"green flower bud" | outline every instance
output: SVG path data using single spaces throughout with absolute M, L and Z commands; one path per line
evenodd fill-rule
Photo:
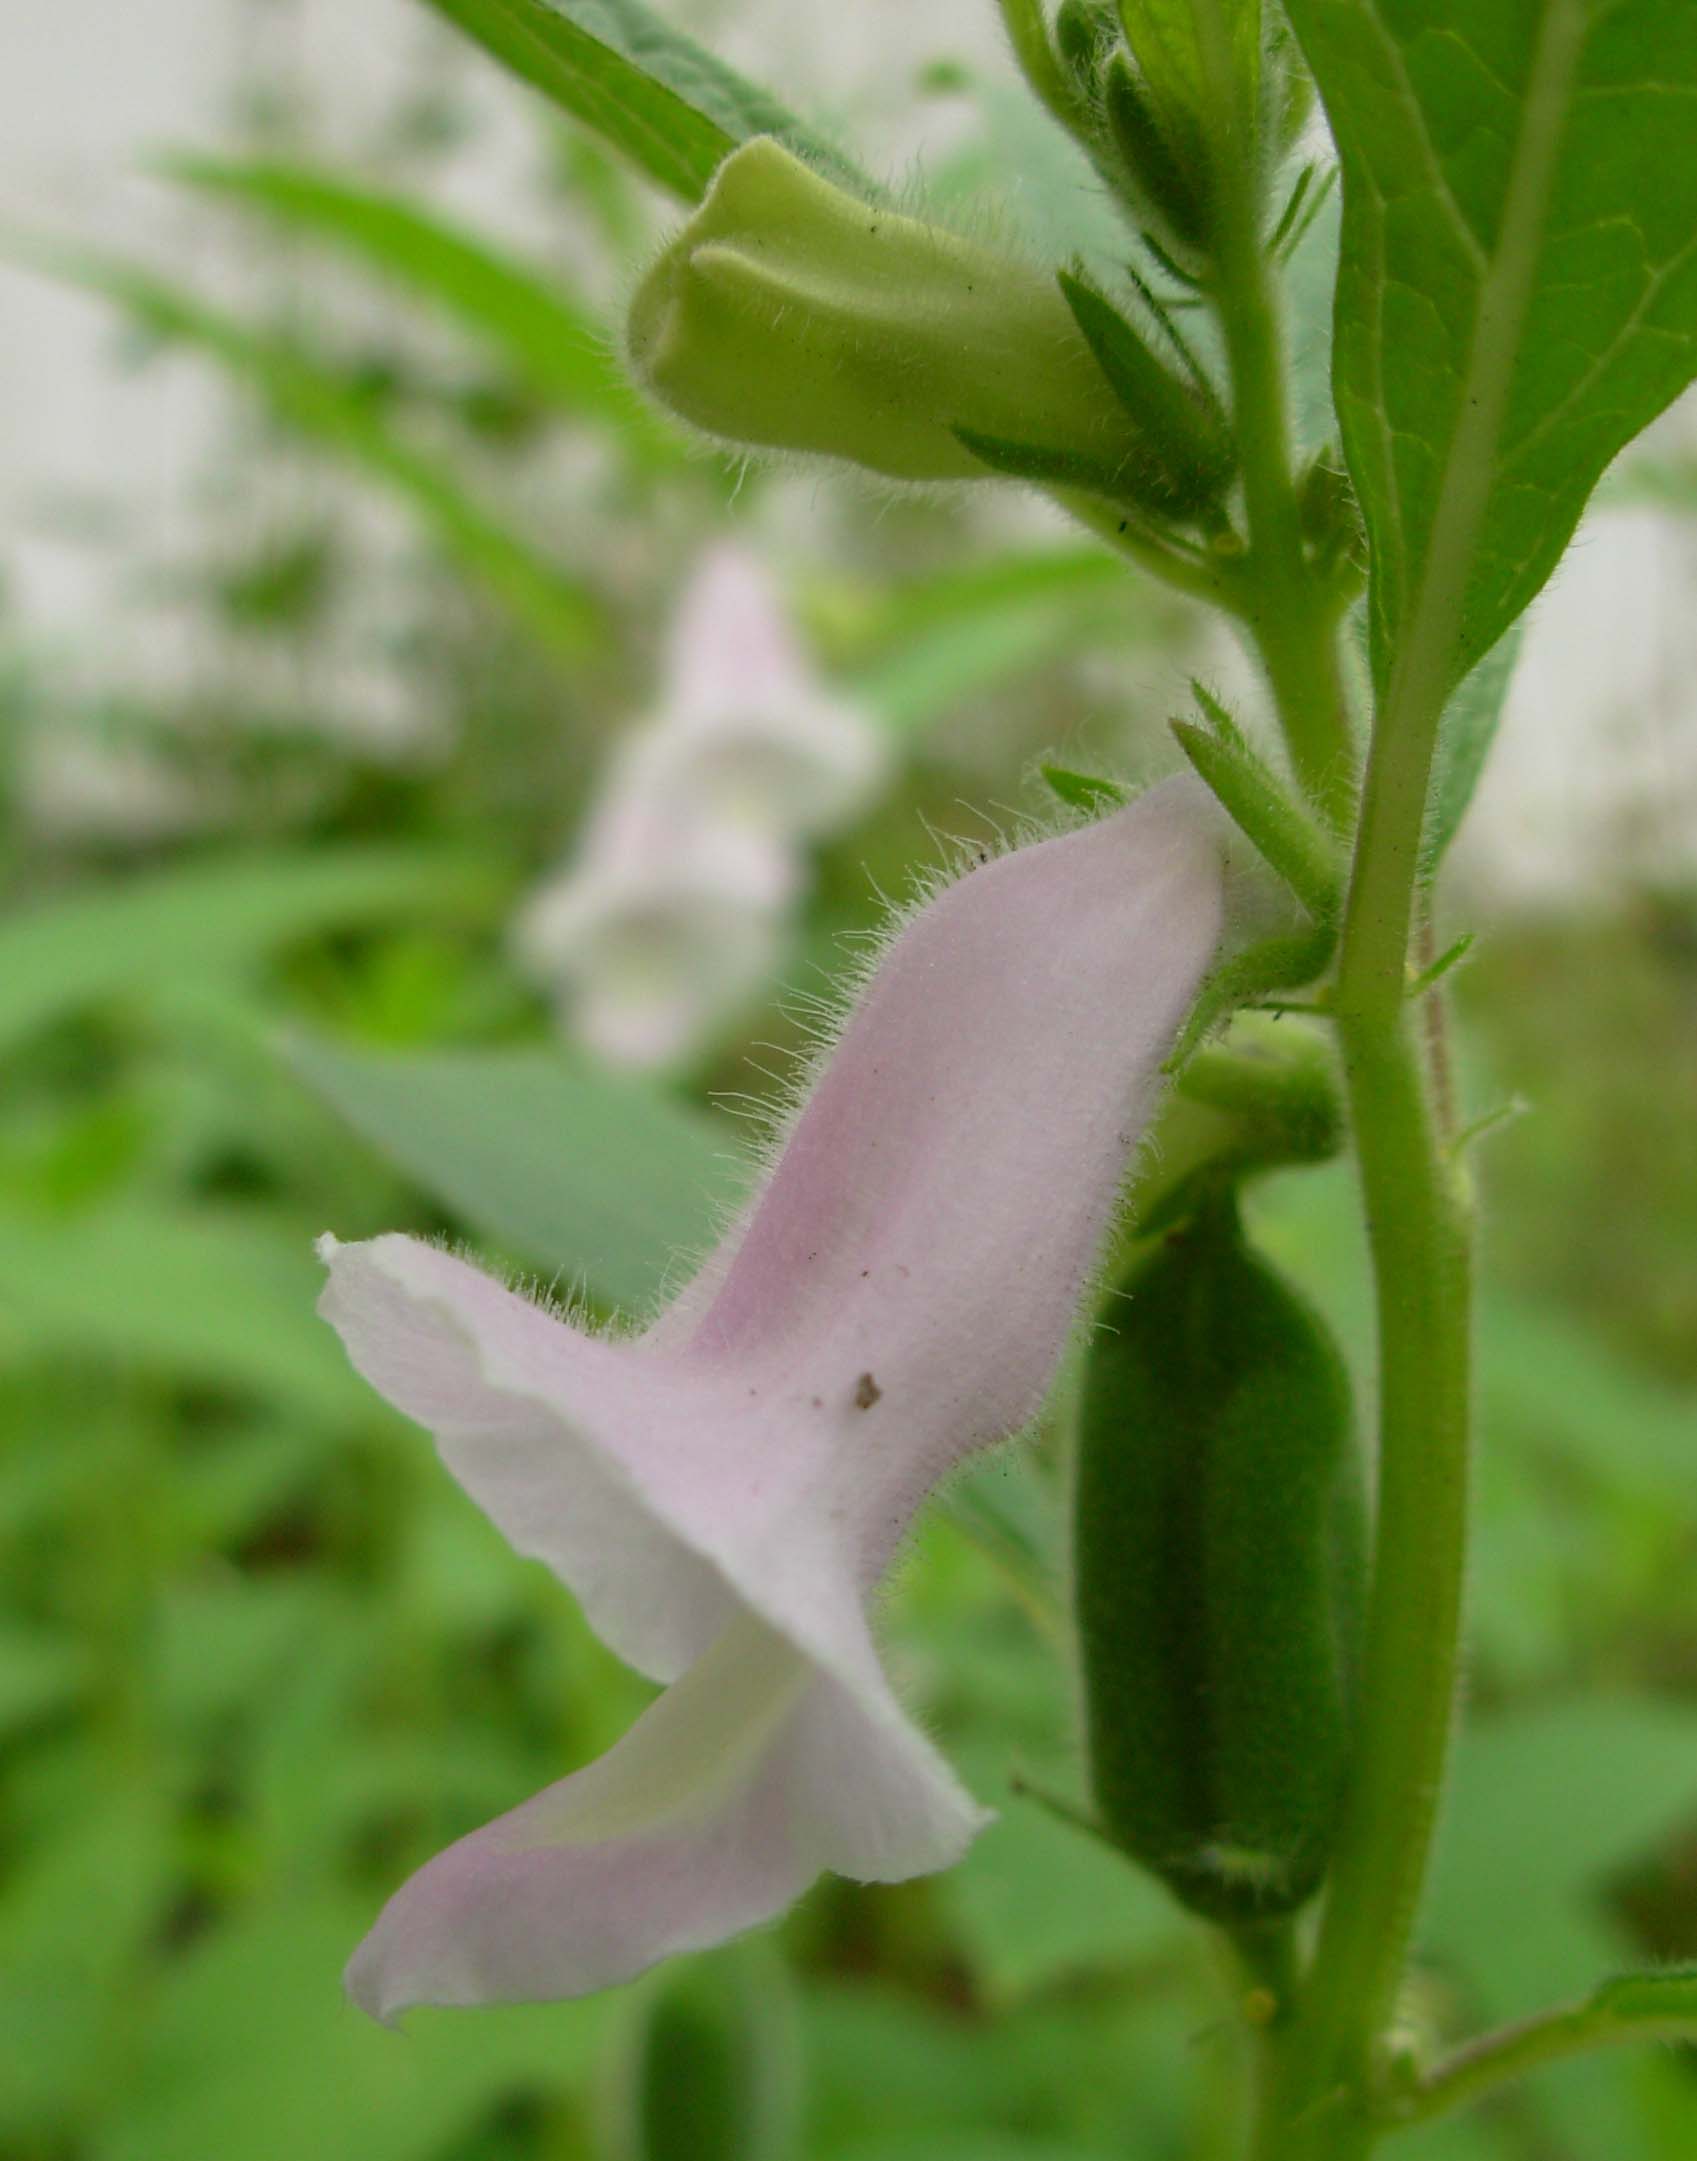
M 1108 0 L 1061 0 L 1054 26 L 1055 47 L 1063 65 L 1087 98 L 1094 99 L 1099 92 L 1102 69 L 1120 38 L 1118 13 Z
M 755 1944 L 671 1966 L 655 1976 L 634 2001 L 605 2070 L 600 2097 L 597 2150 L 605 2161 L 789 2161 L 799 2150 L 799 2056 L 791 1994 L 780 1961 Z
M 1106 1309 L 1085 1373 L 1076 1497 L 1076 1594 L 1094 1804 L 1106 1832 L 1195 1911 L 1230 1926 L 1293 1912 L 1319 1887 L 1328 1866 L 1348 1755 L 1364 1569 L 1364 1514 L 1347 1373 L 1320 1319 L 1245 1242 L 1231 1201 L 1215 1202 L 1135 1269 Z
M 1102 91 L 1108 136 L 1124 168 L 1139 207 L 1170 245 L 1183 252 L 1205 254 L 1210 235 L 1212 183 L 1202 136 L 1187 116 L 1176 120 L 1161 114 L 1124 52 L 1113 56 L 1104 73 Z
M 1270 133 L 1276 150 L 1282 156 L 1297 146 L 1308 123 L 1316 98 L 1316 87 L 1301 50 L 1286 24 L 1276 19 L 1270 24 L 1265 53 L 1264 99 L 1271 109 Z
M 985 478 L 989 470 L 961 435 L 1038 447 L 1066 463 L 1110 475 L 1146 455 L 1140 436 L 1106 382 L 1058 290 L 1046 274 L 941 229 L 863 202 L 825 180 L 773 140 L 760 137 L 737 150 L 722 165 L 706 198 L 637 288 L 629 320 L 629 355 L 636 376 L 663 405 L 709 434 L 740 443 L 841 457 L 900 481 Z

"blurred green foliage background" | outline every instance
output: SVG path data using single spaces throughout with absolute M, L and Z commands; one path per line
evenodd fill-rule
M 514 90 L 506 125 L 533 131 L 560 257 L 530 261 L 430 208 L 433 164 L 456 139 L 452 73 L 355 166 L 324 161 L 296 113 L 253 100 L 236 152 L 176 169 L 236 277 L 203 289 L 100 265 L 128 367 L 206 365 L 231 385 L 226 437 L 196 549 L 131 565 L 137 590 L 193 633 L 169 683 L 56 674 L 16 615 L 0 620 L 7 812 L 0 863 L 0 2153 L 19 2161 L 720 2161 L 1205 2161 L 1233 2131 L 1215 1978 L 1162 1894 L 1019 1790 L 1078 1786 L 1065 1646 L 1061 1468 L 1043 1435 L 972 1473 L 929 1518 L 890 1598 L 886 1629 L 911 1694 L 1000 1819 L 951 1875 L 891 1889 L 822 1884 L 774 1937 L 590 2003 L 369 2025 L 340 1998 L 339 1969 L 390 1888 L 437 1847 L 608 1745 L 644 1700 L 543 1572 L 513 1557 L 408 1430 L 359 1385 L 313 1311 L 315 1233 L 444 1232 L 612 1309 L 640 1306 L 740 1174 L 726 1096 L 768 1092 L 799 1025 L 760 1011 L 666 1087 L 602 1073 L 561 1037 L 505 939 L 514 908 L 570 836 L 618 730 L 651 693 L 659 627 L 700 548 L 731 526 L 782 565 L 820 663 L 888 732 L 893 776 L 874 810 L 820 853 L 787 979 L 812 982 L 952 832 L 1038 805 L 1027 774 L 1038 751 L 1137 772 L 1159 763 L 1164 703 L 1205 651 L 1195 625 L 1092 548 L 1016 511 L 736 472 L 677 443 L 619 384 L 610 309 L 660 214 L 585 136 L 559 133 Z M 1611 902 L 1492 921 L 1460 988 L 1469 1101 L 1527 1100 L 1476 1159 L 1490 1199 L 1471 1691 L 1411 2024 L 1449 2032 L 1539 2006 L 1616 1964 L 1697 1952 L 1697 894 L 1636 888 L 1627 865 Z M 1407 2138 L 1409 2161 L 1675 2161 L 1697 2149 L 1697 2068 L 1636 2054 L 1545 2077 L 1487 2117 Z M 1261 1233 L 1368 1362 L 1365 1280 L 1343 1170 L 1280 1180 L 1260 1200 Z M 1019 160 L 1028 120 L 987 94 L 934 187 L 961 198 Z M 351 652 L 380 669 L 399 732 L 336 725 Z M 1024 197 L 1027 222 L 1073 210 L 1074 174 Z M 67 752 L 121 777 L 115 798 L 65 783 Z

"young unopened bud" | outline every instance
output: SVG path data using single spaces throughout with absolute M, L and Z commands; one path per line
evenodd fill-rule
M 607 2066 L 597 2144 L 601 2161 L 790 2161 L 798 2151 L 799 2061 L 794 2007 L 786 1973 L 768 1945 L 749 1944 L 670 1968 L 637 1997 Z
M 1308 124 L 1316 99 L 1316 87 L 1301 50 L 1285 23 L 1270 22 L 1264 51 L 1263 100 L 1270 114 L 1269 132 L 1276 151 L 1283 156 L 1296 148 Z
M 702 205 L 649 271 L 634 297 L 629 324 L 629 359 L 640 382 L 662 403 L 700 430 L 737 443 L 840 457 L 897 480 L 986 478 L 990 469 L 961 436 L 1028 445 L 1106 474 L 1141 461 L 1146 451 L 1051 277 L 950 232 L 861 201 L 822 178 L 772 139 L 748 142 L 724 161 Z
M 1107 129 L 1141 211 L 1172 249 L 1197 255 L 1205 254 L 1210 235 L 1212 185 L 1202 135 L 1188 114 L 1164 114 L 1124 53 L 1116 54 L 1104 71 L 1102 91 Z
M 1057 53 L 1079 90 L 1091 101 L 1099 95 L 1101 72 L 1120 37 L 1119 16 L 1109 0 L 1062 0 L 1055 19 L 1054 36 Z
M 1364 1548 L 1361 1484 L 1346 1371 L 1318 1316 L 1245 1244 L 1231 1200 L 1219 1199 L 1174 1234 L 1122 1285 L 1091 1351 L 1081 1411 L 1075 1570 L 1092 1780 L 1099 1820 L 1124 1851 L 1160 1876 L 1187 1906 L 1230 1927 L 1295 1910 L 1319 1887 L 1328 1865 L 1348 1754 Z

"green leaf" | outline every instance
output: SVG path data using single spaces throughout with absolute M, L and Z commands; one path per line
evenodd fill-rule
M 1440 725 L 1435 773 L 1424 842 L 1423 875 L 1432 877 L 1455 836 L 1475 792 L 1500 721 L 1520 649 L 1522 625 L 1513 624 L 1453 692 Z
M 1191 516 L 1215 504 L 1232 482 L 1237 456 L 1224 418 L 1212 398 L 1175 374 L 1101 292 L 1081 277 L 1062 270 L 1057 277 L 1064 298 L 1103 375 L 1131 419 L 1146 432 L 1166 471 L 1165 499 L 1175 517 Z
M 806 128 L 775 98 L 673 28 L 638 0 L 425 0 L 513 72 L 602 135 L 657 183 L 688 202 L 700 201 L 717 166 L 737 145 L 757 135 L 775 135 L 837 181 L 863 190 L 867 184 L 832 148 Z
M 1539 1704 L 1481 1721 L 1462 1735 L 1441 1834 L 1426 1937 L 1443 1967 L 1463 1984 L 1473 2023 L 1517 2018 L 1564 1994 L 1582 1992 L 1596 1975 L 1638 1951 L 1614 1896 L 1623 1873 L 1681 1831 L 1697 1798 L 1697 1719 L 1688 1703 L 1619 1696 Z M 1549 2146 L 1580 2161 L 1652 2161 L 1634 2122 L 1630 2058 L 1591 2057 L 1546 2070 L 1523 2097 Z
M 1149 588 L 1128 578 L 1124 563 L 1104 550 L 1089 547 L 1016 554 L 905 586 L 884 606 L 847 675 L 851 689 L 899 730 L 915 729 L 976 693 L 1020 675 L 1098 636 L 1136 634 Z
M 79 1697 L 87 1677 L 88 1658 L 82 1647 L 66 1635 L 47 1631 L 15 1619 L 0 1617 L 0 1734 L 10 1738 L 39 1719 L 55 1714 Z
M 1693 1433 L 1697 1426 L 1691 1394 L 1660 1382 L 1563 1309 L 1501 1295 L 1484 1300 L 1479 1384 L 1493 1444 L 1530 1448 L 1611 1493 L 1637 1493 L 1654 1509 L 1689 1508 Z
M 373 1915 L 362 1903 L 311 1894 L 279 1897 L 201 1936 L 188 1956 L 177 1959 L 149 2002 L 150 2018 L 130 2039 L 133 2066 L 120 2117 L 106 2126 L 99 2150 L 113 2161 L 157 2161 L 165 2155 L 239 2157 L 242 2161 L 421 2161 L 463 2149 L 501 2104 L 577 2081 L 587 2069 L 611 2000 L 498 2010 L 471 2017 L 425 2013 L 401 2039 L 350 2011 L 337 1984 L 338 1971 Z
M 677 1260 L 701 1252 L 749 1174 L 734 1132 L 626 1079 L 606 1076 L 545 1050 L 454 1051 L 402 1056 L 362 1052 L 297 1037 L 288 1050 L 291 1063 L 307 1084 L 365 1138 L 476 1230 L 540 1269 L 631 1310 L 649 1306 Z
M 390 848 L 347 848 L 306 853 L 244 851 L 121 881 L 39 905 L 0 927 L 0 1049 L 84 1006 L 157 983 L 189 980 L 222 968 L 251 966 L 278 945 L 326 931 L 376 921 L 485 912 L 498 885 L 485 866 L 436 851 Z
M 405 505 L 438 544 L 545 647 L 561 659 L 579 659 L 601 630 L 600 608 L 584 587 L 480 505 L 451 470 L 395 432 L 367 396 L 294 342 L 248 326 L 143 270 L 111 260 L 59 256 L 46 267 L 65 282 L 105 296 L 157 336 L 194 346 L 219 363 L 234 380 L 259 394 L 279 420 L 379 483 Z
M 967 1952 L 979 1986 L 996 2002 L 1008 2003 L 1081 1975 L 1110 1974 L 1170 1951 L 1184 1925 L 1176 1907 L 1153 1878 L 1138 1872 L 1107 1845 L 1049 1815 L 1037 1800 L 1007 1790 L 1007 1779 L 994 1776 L 993 1750 L 981 1746 L 972 1765 L 974 1791 L 997 1807 L 997 1816 L 938 1890 Z
M 1323 95 L 1344 169 L 1344 226 L 1336 311 L 1335 387 L 1345 446 L 1371 536 L 1372 662 L 1382 690 L 1397 664 L 1441 698 L 1475 666 L 1546 581 L 1604 465 L 1697 371 L 1697 162 L 1689 153 L 1697 102 L 1697 10 L 1646 0 L 1290 0 L 1290 13 Z
M 1316 921 L 1330 921 L 1338 911 L 1343 876 L 1333 842 L 1239 730 L 1226 711 L 1197 684 L 1196 694 L 1204 716 L 1200 723 L 1187 717 L 1173 718 L 1170 728 L 1191 766 L 1269 866 L 1282 879 Z
M 130 1202 L 106 1204 L 97 1214 L 47 1221 L 8 1212 L 0 1223 L 0 1305 L 6 1324 L 0 1355 L 8 1365 L 43 1351 L 79 1359 L 111 1358 L 155 1372 L 184 1375 L 277 1399 L 306 1415 L 338 1422 L 370 1414 L 372 1400 L 313 1311 L 321 1280 L 305 1230 L 292 1247 L 273 1218 L 208 1209 L 166 1208 Z
M 1675 2021 L 1684 2026 L 1697 2027 L 1697 1967 L 1687 1965 L 1674 1968 L 1619 1974 L 1602 1983 L 1592 1994 L 1590 2003 L 1617 2024 Z
M 177 1829 L 163 1794 L 133 1761 L 117 1776 L 115 1755 L 96 1756 L 79 1792 L 80 1807 L 14 1847 L 0 1910 L 0 2027 L 8 2037 L 0 2056 L 0 2142 L 10 2152 L 42 2152 L 80 2139 L 82 2122 L 112 2080 L 111 2023 L 118 2005 L 139 2000 L 146 1950 L 174 1903 Z M 98 1917 L 98 1925 L 75 1926 L 75 1916 Z
M 987 628 L 1010 611 L 1045 602 L 1108 597 L 1109 614 L 1120 612 L 1138 589 L 1121 561 L 1094 543 L 1043 546 L 999 553 L 921 578 L 902 581 L 878 598 L 875 616 L 865 636 L 878 651 L 956 624 L 976 632 Z
M 1040 765 L 1041 778 L 1063 804 L 1093 817 L 1107 814 L 1125 805 L 1128 799 L 1127 789 L 1112 780 L 1084 773 L 1051 762 Z
M 1401 2161 L 1524 2161 L 1525 2147 L 1515 2134 L 1513 2126 L 1484 2113 L 1444 2118 L 1433 2124 L 1400 2134 L 1395 2147 Z
M 1485 1719 L 1463 1734 L 1445 1815 L 1426 1934 L 1431 1945 L 1464 1973 L 1482 2010 L 1494 2017 L 1518 2015 L 1568 1990 L 1580 1990 L 1627 1949 L 1623 1923 L 1610 1913 L 1609 1880 L 1683 1823 L 1697 1798 L 1697 1717 L 1688 1705 L 1622 1697 L 1553 1703 Z
M 313 166 L 269 161 L 244 162 L 197 155 L 175 155 L 165 162 L 166 173 L 195 189 L 254 210 L 284 228 L 330 244 L 438 306 L 490 342 L 536 394 L 561 412 L 605 420 L 651 456 L 678 455 L 676 441 L 650 416 L 614 358 L 608 329 L 566 292 L 556 273 L 543 273 L 413 201 Z
M 1143 78 L 1171 124 L 1206 112 L 1214 102 L 1201 48 L 1200 12 L 1194 0 L 1119 0 L 1126 33 Z M 1208 10 L 1225 34 L 1232 61 L 1233 85 L 1246 111 L 1252 109 L 1261 56 L 1261 0 L 1211 0 Z
M 1074 488 L 1113 501 L 1163 509 L 1170 500 L 1170 486 L 1162 461 L 1142 444 L 1122 462 L 1113 465 L 1070 449 L 1011 440 L 968 427 L 956 426 L 951 433 L 974 458 L 999 475 L 1045 487 Z

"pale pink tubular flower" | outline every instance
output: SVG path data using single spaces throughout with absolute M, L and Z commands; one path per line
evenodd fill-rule
M 608 1754 L 443 1852 L 395 1894 L 348 1968 L 352 1995 L 385 2020 L 410 2005 L 558 1999 L 627 1979 L 664 1956 L 709 1946 L 782 1912 L 823 1869 L 861 1880 L 898 1880 L 952 1863 L 985 1819 L 893 1693 L 870 1634 L 866 1603 L 926 1492 L 966 1455 L 1021 1430 L 1041 1407 L 1159 1084 L 1159 1069 L 1217 942 L 1223 903 L 1217 846 L 1197 784 L 1183 779 L 1097 824 L 1002 855 L 945 889 L 910 918 L 883 955 L 757 1197 L 703 1270 L 644 1335 L 618 1341 L 576 1329 L 440 1249 L 398 1235 L 322 1249 L 331 1273 L 323 1305 L 362 1374 L 435 1437 L 449 1467 L 521 1552 L 549 1563 L 617 1654 L 669 1686 Z

